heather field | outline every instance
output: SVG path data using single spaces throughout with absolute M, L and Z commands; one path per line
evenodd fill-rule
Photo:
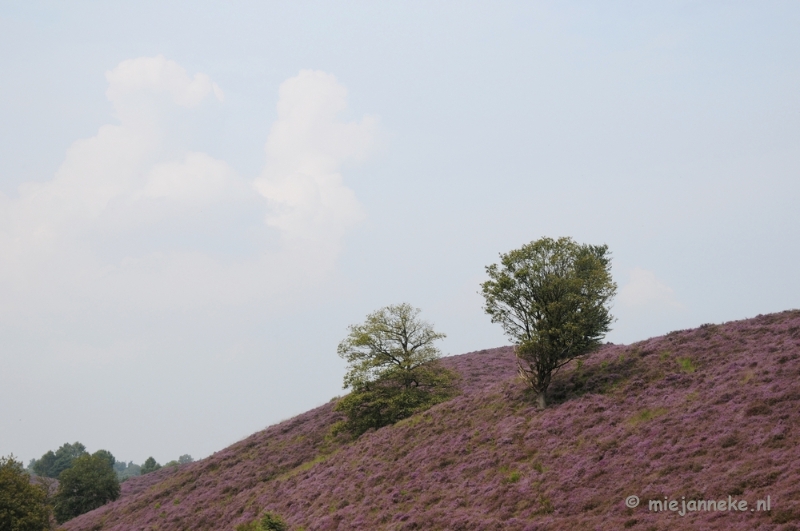
M 581 364 L 571 364 L 554 379 L 550 405 L 545 411 L 537 411 L 516 376 L 513 352 L 507 347 L 446 358 L 445 363 L 460 374 L 462 394 L 425 412 L 352 441 L 328 436 L 330 426 L 339 419 L 331 403 L 261 431 L 201 461 L 125 481 L 121 499 L 71 521 L 64 526 L 69 531 L 110 530 L 231 530 L 268 509 L 282 515 L 294 530 L 558 530 L 562 529 L 723 530 L 792 530 L 800 528 L 800 311 L 790 311 L 746 320 L 676 332 L 630 345 L 607 345 Z M 647 500 L 729 500 L 747 501 L 746 511 L 649 512 Z M 749 511 L 769 496 L 771 511 Z M 642 501 L 638 507 L 626 508 L 625 499 L 634 494 Z

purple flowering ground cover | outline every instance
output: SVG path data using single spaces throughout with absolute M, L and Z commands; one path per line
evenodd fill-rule
M 445 358 L 444 363 L 461 374 L 462 395 L 420 414 L 352 441 L 328 437 L 330 427 L 338 418 L 332 402 L 258 433 L 201 461 L 163 470 L 124 482 L 121 499 L 64 524 L 66 530 L 231 530 L 268 509 L 282 515 L 294 530 L 501 530 L 622 529 L 795 530 L 800 528 L 800 311 L 789 311 L 746 320 L 676 332 L 631 345 L 607 345 L 580 364 L 572 363 L 554 379 L 549 408 L 538 412 L 515 374 L 513 351 L 508 347 Z M 649 500 L 729 500 L 748 501 L 746 511 L 655 512 L 648 510 Z M 771 511 L 749 511 L 769 495 Z M 641 505 L 628 509 L 624 500 L 631 495 L 639 496 Z

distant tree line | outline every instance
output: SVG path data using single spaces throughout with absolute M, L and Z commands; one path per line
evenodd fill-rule
M 72 467 L 74 460 L 83 455 L 88 455 L 85 446 L 78 441 L 73 444 L 66 443 L 55 451 L 48 451 L 39 459 L 33 459 L 29 462 L 28 469 L 30 474 L 43 477 L 58 479 L 63 471 Z M 116 461 L 115 457 L 108 450 L 99 450 L 92 455 L 104 457 L 110 464 L 120 482 L 132 477 L 143 475 L 157 470 L 163 467 L 153 457 L 149 457 L 141 466 L 132 462 Z M 174 466 L 194 462 L 190 454 L 183 454 L 176 460 L 169 461 L 164 467 Z
M 79 441 L 71 444 L 67 443 L 55 450 L 46 452 L 41 458 L 31 460 L 26 470 L 13 456 L 0 458 L 0 530 L 5 531 L 39 531 L 53 528 L 53 519 L 59 524 L 99 507 L 118 498 L 120 494 L 120 481 L 157 470 L 163 467 L 151 456 L 141 465 L 116 461 L 112 453 L 102 449 L 90 454 Z M 173 466 L 193 462 L 192 456 L 185 454 L 163 466 Z

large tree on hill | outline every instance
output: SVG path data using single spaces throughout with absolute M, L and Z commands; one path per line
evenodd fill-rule
M 571 360 L 589 353 L 599 347 L 613 320 L 608 306 L 617 289 L 610 272 L 610 254 L 607 247 L 579 244 L 568 238 L 542 238 L 500 256 L 500 263 L 490 265 L 485 269 L 490 279 L 481 285 L 485 303 L 484 308 L 494 322 L 500 323 L 508 336 L 514 341 L 520 375 L 527 381 L 537 396 L 537 404 L 543 409 L 546 405 L 546 392 L 554 374 Z
M 15 460 L 13 455 L 8 457 L 0 457 L 0 528 L 4 531 L 42 531 L 51 529 L 50 520 L 51 509 L 47 504 L 47 490 L 41 485 L 33 485 L 29 475 L 25 471 L 21 462 Z
M 73 461 L 72 467 L 62 472 L 59 478 L 59 488 L 54 498 L 56 519 L 61 523 L 99 507 L 118 498 L 120 493 L 120 485 L 109 458 L 108 452 L 102 453 L 98 452 L 94 455 L 82 455 Z
M 347 415 L 346 428 L 357 436 L 371 428 L 378 428 L 395 422 L 445 399 L 451 394 L 454 375 L 438 363 L 440 352 L 433 343 L 446 335 L 436 332 L 431 325 L 417 317 L 421 311 L 404 302 L 398 305 L 390 305 L 368 315 L 364 323 L 349 326 L 349 335 L 338 345 L 338 355 L 348 362 L 348 370 L 344 378 L 344 388 L 351 388 L 352 392 L 337 403 L 336 409 Z

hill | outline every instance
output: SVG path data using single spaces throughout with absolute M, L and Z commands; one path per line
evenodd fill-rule
M 656 530 L 693 529 L 792 530 L 800 525 L 800 311 L 790 311 L 734 322 L 675 332 L 630 345 L 606 345 L 582 364 L 571 364 L 554 379 L 551 404 L 544 412 L 535 409 L 515 373 L 515 360 L 509 347 L 445 358 L 445 363 L 462 375 L 462 395 L 390 427 L 365 434 L 356 441 L 330 439 L 327 433 L 338 417 L 330 403 L 255 434 L 203 460 L 128 480 L 119 500 L 64 524 L 67 531 L 132 530 L 231 530 L 269 508 L 283 516 L 293 529 L 318 530 L 382 529 L 459 530 L 629 529 Z M 650 500 L 726 500 L 747 501 L 747 510 L 677 512 L 648 510 Z M 624 500 L 634 494 L 642 500 L 638 507 L 627 508 Z M 750 511 L 769 496 L 771 511 Z

